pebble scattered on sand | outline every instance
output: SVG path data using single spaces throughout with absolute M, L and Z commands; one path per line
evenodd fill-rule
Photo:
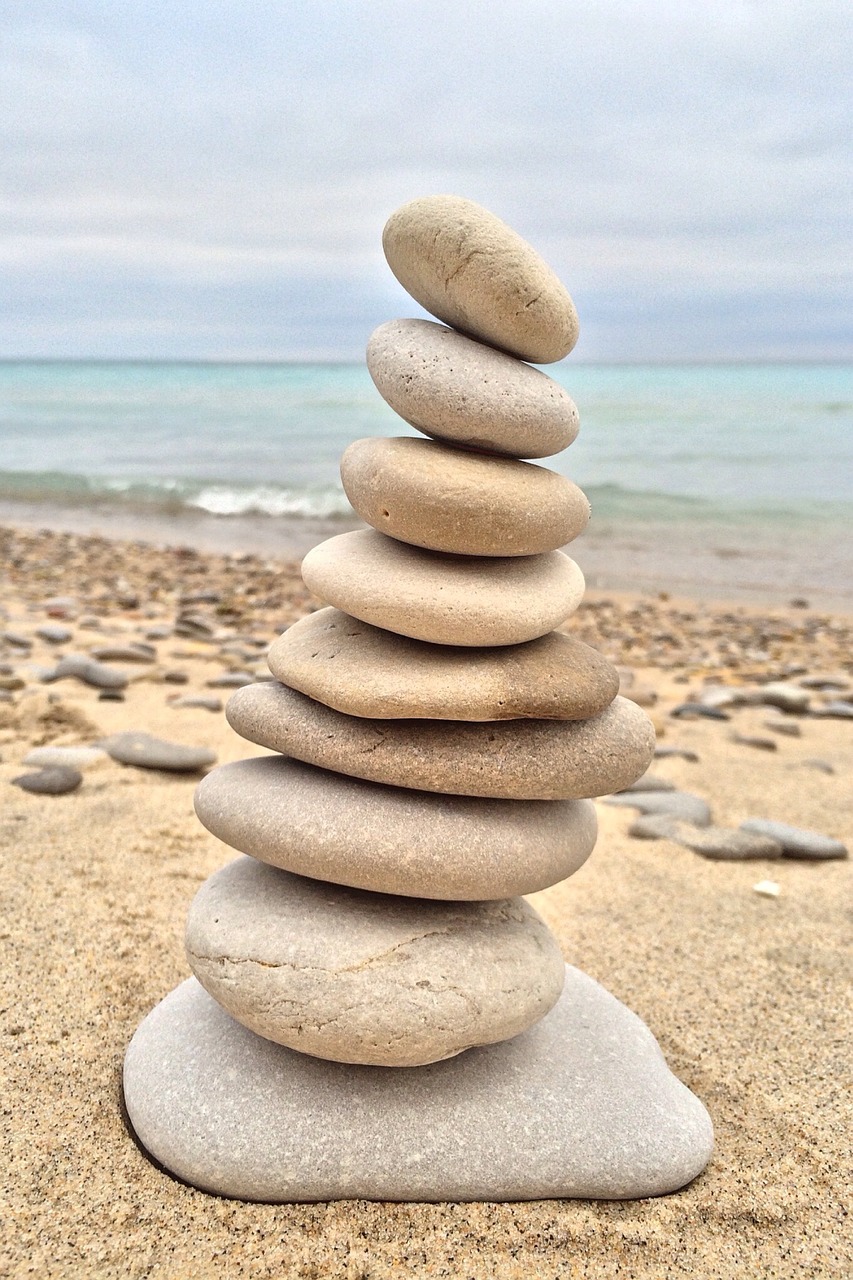
M 58 624 L 45 624 L 36 628 L 36 635 L 48 643 L 54 645 L 60 645 L 68 642 L 71 638 L 73 633 L 71 629 L 65 626 Z
M 126 731 L 103 739 L 98 745 L 113 759 L 123 764 L 142 768 L 178 772 L 198 772 L 216 763 L 216 753 L 209 748 L 188 746 L 163 740 L 144 732 Z
M 637 808 L 644 814 L 664 815 L 700 827 L 710 826 L 712 820 L 710 807 L 705 799 L 692 794 L 678 791 L 664 792 L 626 792 L 606 797 L 604 803 L 610 805 Z
M 79 770 L 63 765 L 53 765 L 12 779 L 13 784 L 26 791 L 37 794 L 59 795 L 74 791 L 82 784 L 83 778 Z
M 758 735 L 751 735 L 734 732 L 729 735 L 729 739 L 732 743 L 761 750 L 774 752 L 778 750 L 778 743 L 772 739 Z
M 848 849 L 842 842 L 816 831 L 800 828 L 780 822 L 762 819 L 748 819 L 740 823 L 740 830 L 770 837 L 779 843 L 785 856 L 818 860 L 844 858 L 848 857 Z
M 32 749 L 24 758 L 23 764 L 42 768 L 60 766 L 78 770 L 83 770 L 104 763 L 109 757 L 105 751 L 96 747 L 49 745 Z
M 49 676 L 45 677 L 45 681 L 54 682 L 69 678 L 75 678 L 93 687 L 101 689 L 124 689 L 128 683 L 127 674 L 86 655 L 72 654 L 62 658 Z

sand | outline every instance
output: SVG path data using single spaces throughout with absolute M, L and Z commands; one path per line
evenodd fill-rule
M 88 771 L 78 792 L 60 797 L 29 795 L 10 785 L 28 749 L 39 742 L 88 743 L 119 728 L 135 728 L 218 750 L 220 762 L 260 752 L 235 736 L 220 713 L 170 707 L 170 694 L 215 693 L 204 682 L 246 655 L 220 656 L 220 644 L 173 636 L 157 642 L 157 668 L 137 667 L 123 703 L 99 702 L 96 691 L 72 681 L 43 686 L 34 677 L 0 704 L 0 870 L 2 977 L 3 1212 L 0 1216 L 0 1275 L 74 1277 L 484 1277 L 843 1276 L 853 1264 L 844 1222 L 849 1196 L 849 944 L 850 862 L 717 864 L 665 841 L 637 841 L 626 836 L 632 812 L 599 805 L 601 836 L 595 853 L 577 876 L 532 899 L 556 933 L 566 958 L 602 982 L 649 1023 L 675 1072 L 706 1102 L 716 1125 L 717 1149 L 708 1171 L 677 1196 L 633 1203 L 549 1202 L 503 1205 L 404 1205 L 355 1202 L 268 1206 L 224 1202 L 186 1187 L 153 1166 L 136 1147 L 121 1117 L 119 1080 L 124 1048 L 142 1016 L 188 972 L 181 941 L 185 913 L 195 888 L 231 855 L 193 818 L 193 780 L 104 763 Z M 779 737 L 775 753 L 732 744 L 729 732 L 763 732 L 766 710 L 744 707 L 730 723 L 674 720 L 668 712 L 707 676 L 733 682 L 850 667 L 851 620 L 822 610 L 729 606 L 595 590 L 570 628 L 635 673 L 634 690 L 648 691 L 662 743 L 695 749 L 700 761 L 658 760 L 654 770 L 708 799 L 721 825 L 760 815 L 815 828 L 852 843 L 853 726 L 843 721 L 802 718 L 801 737 Z M 185 606 L 223 630 L 264 640 L 311 607 L 291 560 L 280 563 L 44 533 L 0 530 L 0 561 L 7 569 L 0 627 L 30 633 L 47 619 L 46 598 L 75 595 L 74 641 L 59 652 L 141 635 L 155 623 L 175 620 L 181 594 L 217 596 Z M 29 660 L 7 646 L 0 659 L 16 671 L 55 660 L 56 650 L 37 641 Z M 779 884 L 779 898 L 762 898 L 752 887 L 768 877 Z M 185 686 L 162 683 L 162 671 L 178 668 L 189 676 Z M 816 757 L 834 766 L 830 775 L 804 763 Z

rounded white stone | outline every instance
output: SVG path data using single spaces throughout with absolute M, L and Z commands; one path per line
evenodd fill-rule
M 571 445 L 579 431 L 578 410 L 565 388 L 544 373 L 444 326 L 420 319 L 399 319 L 384 323 L 373 332 L 367 346 L 367 367 L 382 397 L 401 417 L 422 432 L 457 445 L 523 458 L 549 457 Z
M 543 364 L 560 360 L 572 350 L 578 338 L 578 319 L 571 297 L 554 272 L 525 240 L 495 215 L 473 201 L 453 195 L 436 195 L 413 200 L 394 211 L 384 228 L 382 240 L 387 262 L 400 283 L 427 311 L 453 327 L 524 359 Z
M 523 643 L 552 631 L 580 605 L 584 589 L 584 578 L 576 563 L 559 550 L 525 558 L 453 556 L 410 546 L 370 529 L 337 535 L 313 548 L 302 562 L 302 576 L 309 590 L 324 601 L 372 625 L 432 643 L 467 646 L 495 646 Z
M 473 1046 L 496 1042 L 518 1034 L 546 1014 L 558 998 L 564 981 L 564 964 L 558 945 L 542 919 L 522 898 L 461 904 L 370 893 L 297 876 L 247 857 L 231 863 L 206 881 L 191 904 L 186 931 L 186 951 L 192 971 L 208 992 L 237 1020 L 260 1035 L 305 1053 L 333 1061 L 392 1067 L 418 1066 L 445 1059 Z
M 355 441 L 343 453 L 340 468 L 344 490 L 357 514 L 377 530 L 403 542 L 439 552 L 478 556 L 531 556 L 563 547 L 582 532 L 589 520 L 590 504 L 581 490 L 564 476 L 527 462 L 466 452 L 431 441 L 408 438 L 368 438 Z

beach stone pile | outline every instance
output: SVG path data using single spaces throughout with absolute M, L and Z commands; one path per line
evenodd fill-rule
M 426 1200 L 645 1196 L 680 1188 L 704 1167 L 713 1143 L 708 1113 L 668 1069 L 650 1031 L 612 996 L 564 961 L 554 936 L 523 896 L 573 875 L 593 850 L 597 823 L 591 797 L 624 789 L 644 773 L 654 754 L 655 732 L 643 709 L 618 695 L 619 673 L 593 648 L 557 630 L 580 604 L 585 584 L 578 566 L 560 549 L 582 531 L 590 514 L 585 496 L 570 480 L 528 461 L 565 449 L 578 433 L 578 411 L 562 387 L 528 363 L 561 359 L 575 344 L 578 323 L 569 294 L 533 250 L 493 215 L 466 199 L 431 196 L 398 209 L 384 229 L 385 256 L 402 285 L 441 322 L 402 319 L 381 326 L 369 341 L 368 367 L 383 398 L 427 438 L 359 439 L 343 455 L 341 470 L 347 497 L 369 528 L 333 537 L 310 552 L 303 564 L 304 584 L 327 605 L 284 631 L 268 654 L 273 681 L 244 686 L 227 703 L 228 721 L 242 737 L 277 753 L 222 766 L 206 776 L 196 794 L 196 811 L 208 830 L 242 854 L 203 884 L 190 909 L 185 942 L 193 976 L 158 1006 L 139 1028 L 126 1055 L 124 1086 L 129 1119 L 147 1151 L 187 1182 L 223 1195 L 276 1201 L 351 1198 Z

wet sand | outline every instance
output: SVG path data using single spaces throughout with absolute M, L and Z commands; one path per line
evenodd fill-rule
M 262 669 L 264 645 L 311 606 L 291 556 L 225 555 L 21 529 L 0 530 L 4 577 L 0 628 L 34 641 L 30 651 L 5 643 L 0 660 L 12 673 L 0 704 L 2 991 L 3 1201 L 0 1274 L 82 1277 L 490 1277 L 833 1277 L 849 1274 L 853 1257 L 845 1227 L 850 1185 L 849 861 L 714 863 L 668 841 L 637 841 L 626 834 L 634 813 L 598 804 L 601 839 L 579 874 L 534 898 L 571 961 L 602 982 L 651 1026 L 672 1068 L 706 1103 L 716 1124 L 717 1148 L 709 1169 L 686 1190 L 660 1200 L 624 1203 L 249 1205 L 218 1200 L 180 1184 L 148 1162 L 123 1126 L 119 1081 L 124 1048 L 142 1016 L 189 972 L 182 951 L 182 926 L 190 899 L 202 880 L 232 855 L 193 818 L 191 778 L 103 763 L 85 772 L 82 787 L 63 797 L 32 795 L 10 785 L 32 745 L 87 743 L 126 727 L 217 750 L 221 762 L 260 752 L 235 736 L 220 713 L 173 706 L 170 695 L 228 695 L 206 684 L 228 669 Z M 699 759 L 658 759 L 654 771 L 708 800 L 720 825 L 767 816 L 853 840 L 849 781 L 853 764 L 853 729 L 848 721 L 797 716 L 800 737 L 779 736 L 775 752 L 734 744 L 730 732 L 766 735 L 767 708 L 738 708 L 729 722 L 675 719 L 670 711 L 710 679 L 732 684 L 851 669 L 851 619 L 824 606 L 786 608 L 788 595 L 809 598 L 808 587 L 784 585 L 773 608 L 697 600 L 681 584 L 671 599 L 659 599 L 664 579 L 651 577 L 632 595 L 596 587 L 567 628 L 634 672 L 633 692 L 648 703 L 663 745 L 681 745 Z M 36 670 L 65 652 L 142 638 L 184 616 L 197 621 L 153 641 L 157 662 L 132 668 L 124 702 L 100 702 L 97 690 L 71 680 L 42 684 Z M 46 621 L 69 627 L 69 641 L 54 646 L 34 635 Z M 778 898 L 761 897 L 752 886 L 768 878 L 779 885 Z

